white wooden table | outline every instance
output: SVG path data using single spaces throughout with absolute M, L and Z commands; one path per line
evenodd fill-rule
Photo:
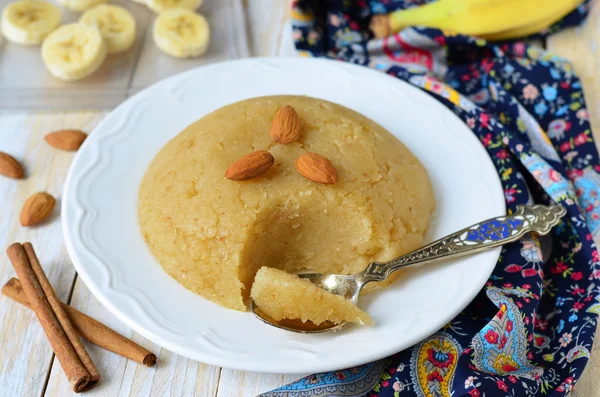
M 0 284 L 14 276 L 14 271 L 4 253 L 5 246 L 17 241 L 32 241 L 51 282 L 60 298 L 156 353 L 160 362 L 155 368 L 148 368 L 88 344 L 86 346 L 104 379 L 101 386 L 86 395 L 93 396 L 153 396 L 250 397 L 292 381 L 299 377 L 237 371 L 212 366 L 189 360 L 163 349 L 139 336 L 118 321 L 101 306 L 78 277 L 64 247 L 58 209 L 49 222 L 38 227 L 24 228 L 19 225 L 18 218 L 21 206 L 26 197 L 37 191 L 47 191 L 61 200 L 63 183 L 73 155 L 50 148 L 42 139 L 46 132 L 62 128 L 78 128 L 89 131 L 105 116 L 105 112 L 90 111 L 65 113 L 0 113 L 0 150 L 10 153 L 22 161 L 26 169 L 27 179 L 19 182 L 0 177 Z M 0 397 L 27 396 L 68 396 L 72 394 L 61 369 L 33 313 L 0 296 Z M 598 0 L 592 17 L 585 27 L 562 33 L 548 40 L 546 44 L 551 51 L 569 57 L 582 77 L 597 141 L 600 141 L 600 81 L 596 75 L 600 68 L 600 0 Z M 289 25 L 289 0 L 247 0 L 245 4 L 247 17 L 250 52 L 253 56 L 293 56 L 292 32 Z M 584 397 L 600 396 L 600 381 L 597 375 L 600 368 L 600 349 L 596 348 L 593 352 L 591 361 L 573 396 Z

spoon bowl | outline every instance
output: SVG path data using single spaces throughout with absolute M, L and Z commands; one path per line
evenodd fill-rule
M 360 274 L 352 275 L 324 274 L 315 273 L 300 273 L 298 277 L 308 279 L 317 286 L 331 293 L 342 296 L 347 299 L 356 304 L 364 282 Z M 283 319 L 279 321 L 272 318 L 262 310 L 252 300 L 250 309 L 256 317 L 265 323 L 274 327 L 294 332 L 310 334 L 334 331 L 342 328 L 345 322 L 337 324 L 329 321 L 325 321 L 319 324 L 315 324 L 311 320 L 304 322 L 298 319 Z
M 263 311 L 252 301 L 250 306 L 251 310 L 256 317 L 266 324 L 281 329 L 298 333 L 312 334 L 315 333 L 322 333 L 341 329 L 346 322 L 338 324 L 329 321 L 325 321 L 319 324 L 315 324 L 311 320 L 304 322 L 298 319 L 284 319 L 277 321 Z

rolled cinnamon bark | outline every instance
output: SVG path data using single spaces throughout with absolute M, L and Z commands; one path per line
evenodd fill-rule
M 66 330 L 63 327 L 66 317 L 61 307 L 62 314 L 56 314 L 50 301 L 54 299 L 46 294 L 49 284 L 44 287 L 47 281 L 44 275 L 45 282 L 41 282 L 33 268 L 24 247 L 16 242 L 7 249 L 7 253 L 20 280 L 26 296 L 37 316 L 57 358 L 67 377 L 72 390 L 77 393 L 87 390 L 95 386 L 97 382 L 92 381 L 92 375 L 82 359 L 78 354 L 78 350 L 73 345 L 66 332 L 74 333 L 74 329 Z M 77 340 L 84 351 L 81 341 Z M 56 296 L 52 290 L 51 295 Z M 62 317 L 62 322 L 58 317 Z M 66 322 L 70 325 L 67 318 Z M 93 370 L 97 373 L 94 366 Z
M 150 367 L 156 364 L 157 359 L 156 355 L 139 345 L 96 320 L 74 308 L 62 303 L 66 313 L 78 334 L 90 342 L 100 347 L 112 352 Z M 15 278 L 11 278 L 1 289 L 2 294 L 19 303 L 27 307 L 32 308 L 23 290 L 20 281 Z
M 85 368 L 90 374 L 90 379 L 84 390 L 89 390 L 93 388 L 97 385 L 101 378 L 99 373 L 91 358 L 87 352 L 75 330 L 54 290 L 49 281 L 39 261 L 31 243 L 27 242 L 22 245 L 32 269 L 36 276 L 52 309 L 58 320 L 62 328 Z

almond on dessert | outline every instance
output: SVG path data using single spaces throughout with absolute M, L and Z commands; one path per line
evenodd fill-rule
M 268 151 L 263 150 L 259 151 L 256 151 L 244 156 L 232 164 L 226 171 L 225 176 L 228 179 L 236 181 L 243 181 L 255 178 L 265 173 L 274 164 L 274 158 Z
M 327 158 L 316 153 L 307 152 L 300 155 L 294 163 L 296 170 L 304 177 L 312 181 L 325 184 L 333 184 L 337 182 L 337 172 L 334 166 Z
M 301 127 L 300 120 L 294 108 L 288 105 L 286 105 L 278 110 L 275 116 L 271 127 L 270 134 L 273 141 L 282 144 L 288 144 L 298 139 L 301 132 Z

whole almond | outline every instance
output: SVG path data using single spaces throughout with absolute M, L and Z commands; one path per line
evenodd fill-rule
M 79 148 L 87 137 L 87 134 L 82 131 L 73 129 L 67 129 L 55 131 L 46 135 L 44 139 L 47 143 L 56 148 L 67 151 L 75 151 L 79 149 Z
M 24 177 L 24 172 L 23 168 L 19 162 L 13 157 L 6 153 L 0 152 L 0 174 L 11 178 L 20 179 Z
M 38 224 L 42 222 L 48 218 L 54 209 L 56 202 L 55 198 L 49 194 L 44 192 L 38 192 L 29 197 L 24 204 L 20 214 L 20 222 L 22 226 L 30 226 Z
M 259 151 L 256 151 L 244 156 L 232 164 L 226 171 L 225 176 L 228 179 L 236 181 L 243 181 L 255 178 L 265 173 L 274 163 L 274 158 L 268 151 L 263 150 Z
M 273 120 L 270 132 L 270 135 L 273 141 L 283 144 L 287 144 L 297 140 L 301 132 L 300 120 L 294 108 L 290 106 L 284 106 L 278 110 Z
M 312 181 L 325 184 L 333 184 L 337 182 L 337 171 L 331 162 L 325 157 L 315 153 L 307 152 L 299 156 L 294 163 L 296 170 L 304 177 Z

